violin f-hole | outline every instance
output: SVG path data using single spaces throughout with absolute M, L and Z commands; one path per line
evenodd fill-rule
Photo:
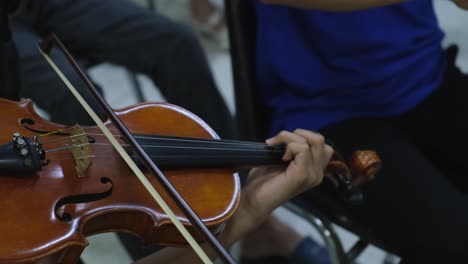
M 104 192 L 96 193 L 81 194 L 62 198 L 55 204 L 54 209 L 55 216 L 61 221 L 66 222 L 71 222 L 73 219 L 73 215 L 69 212 L 66 211 L 66 205 L 72 204 L 87 203 L 100 200 L 105 198 L 111 195 L 113 191 L 113 184 L 110 179 L 106 177 L 102 177 L 100 180 L 102 184 L 108 185 L 108 189 Z
M 37 125 L 36 123 L 33 119 L 29 118 L 23 118 L 20 120 L 20 124 L 26 129 L 31 131 L 35 133 L 44 134 L 53 132 L 55 131 L 49 131 L 42 128 L 38 128 L 36 127 Z M 55 133 L 53 134 L 60 135 L 69 135 L 69 133 L 59 132 L 61 133 Z

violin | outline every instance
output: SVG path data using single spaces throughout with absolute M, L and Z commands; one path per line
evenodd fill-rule
M 145 244 L 155 243 L 172 246 L 190 245 L 200 258 L 206 263 L 212 263 L 196 242 L 203 239 L 211 245 L 225 263 L 236 263 L 213 236 L 221 232 L 226 222 L 234 213 L 239 203 L 241 184 L 236 169 L 264 165 L 286 165 L 282 159 L 285 150 L 285 146 L 269 146 L 262 143 L 220 140 L 212 129 L 200 119 L 188 111 L 173 105 L 161 103 L 144 103 L 113 111 L 92 86 L 77 64 L 55 35 L 51 35 L 41 46 L 41 52 L 92 117 L 98 127 L 65 126 L 44 120 L 34 110 L 31 101 L 15 102 L 0 98 L 0 116 L 3 132 L 0 136 L 0 207 L 3 220 L 0 230 L 3 239 L 8 242 L 0 246 L 0 263 L 76 263 L 87 244 L 86 237 L 98 233 L 119 231 L 132 233 L 140 237 Z M 337 191 L 346 194 L 348 199 L 361 199 L 355 186 L 371 179 L 381 165 L 376 153 L 358 150 L 352 157 L 350 166 L 336 153 L 326 170 L 326 178 L 335 185 Z M 109 120 L 104 124 L 81 97 L 43 50 L 48 50 L 54 41 L 60 47 L 106 112 Z
M 0 263 L 76 263 L 87 244 L 86 237 L 97 233 L 121 231 L 130 232 L 140 237 L 145 245 L 154 243 L 172 246 L 179 246 L 187 244 L 179 233 L 139 182 L 97 127 L 66 126 L 45 121 L 34 110 L 31 100 L 15 102 L 0 98 L 0 121 L 2 125 L 0 152 L 0 204 L 2 223 L 0 230 L 4 242 L 0 248 Z M 200 119 L 182 108 L 164 103 L 142 103 L 119 110 L 115 112 L 152 159 L 163 169 L 164 173 L 208 228 L 215 234 L 221 232 L 224 224 L 235 211 L 239 202 L 241 185 L 236 168 L 273 164 L 283 164 L 282 157 L 284 148 L 280 146 L 270 146 L 260 143 L 220 140 L 212 129 Z M 371 151 L 353 153 L 352 166 L 348 166 L 335 156 L 327 170 L 327 175 L 341 175 L 335 181 L 339 185 L 343 177 L 351 183 L 350 173 L 372 178 L 381 163 Z M 199 238 L 184 215 L 154 178 L 147 175 L 151 183 L 166 200 L 177 216 L 195 237 Z M 137 162 L 139 158 L 134 156 L 124 140 L 118 136 L 120 142 Z M 111 131 L 115 132 L 113 124 L 106 122 Z

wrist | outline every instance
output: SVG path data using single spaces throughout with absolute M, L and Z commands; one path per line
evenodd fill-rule
M 218 240 L 227 248 L 231 247 L 233 244 L 240 240 L 244 236 L 244 232 L 242 226 L 240 226 L 235 216 L 235 215 L 226 223 L 225 227 L 221 233 L 218 237 Z
M 219 238 L 225 245 L 229 247 L 238 241 L 245 237 L 253 231 L 265 221 L 262 217 L 257 217 L 257 214 L 250 212 L 246 206 L 243 206 L 243 200 L 241 200 L 241 204 L 235 213 L 227 223 L 224 229 Z M 267 217 L 265 215 L 265 220 Z

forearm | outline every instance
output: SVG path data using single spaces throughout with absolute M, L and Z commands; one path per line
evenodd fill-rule
M 365 9 L 382 6 L 409 1 L 407 0 L 260 0 L 264 3 L 269 4 L 278 4 L 301 8 L 321 10 L 324 11 L 352 11 Z M 461 1 L 468 1 L 466 0 L 458 0 Z

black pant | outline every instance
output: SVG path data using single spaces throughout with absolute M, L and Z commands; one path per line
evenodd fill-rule
M 377 237 L 401 256 L 405 263 L 468 263 L 468 176 L 468 160 L 464 158 L 468 145 L 468 76 L 464 75 L 453 65 L 454 57 L 452 49 L 445 78 L 439 88 L 422 103 L 409 112 L 395 118 L 368 119 L 352 120 L 333 125 L 321 131 L 333 140 L 337 147 L 347 153 L 359 149 L 369 149 L 377 151 L 383 162 L 382 170 L 373 182 L 364 186 L 365 201 L 362 205 L 349 207 L 358 219 L 375 231 Z
M 18 49 L 21 65 L 22 86 L 19 92 L 20 97 L 32 98 L 39 106 L 49 112 L 53 121 L 66 124 L 80 123 L 89 125 L 92 121 L 38 51 L 36 44 L 39 37 L 51 32 L 55 32 L 75 57 L 87 64 L 91 63 L 108 62 L 123 66 L 130 70 L 145 74 L 152 79 L 168 102 L 184 107 L 199 116 L 223 137 L 230 137 L 233 131 L 230 113 L 215 84 L 203 51 L 194 35 L 189 29 L 166 18 L 142 8 L 127 0 L 48 0 L 42 1 L 22 0 L 22 6 L 17 16 L 13 18 L 14 39 Z M 72 83 L 78 83 L 78 77 L 66 72 L 66 76 L 72 76 Z M 65 65 L 62 57 L 57 57 L 59 65 Z M 84 93 L 85 97 L 91 97 Z M 92 103 L 97 110 L 96 104 Z

